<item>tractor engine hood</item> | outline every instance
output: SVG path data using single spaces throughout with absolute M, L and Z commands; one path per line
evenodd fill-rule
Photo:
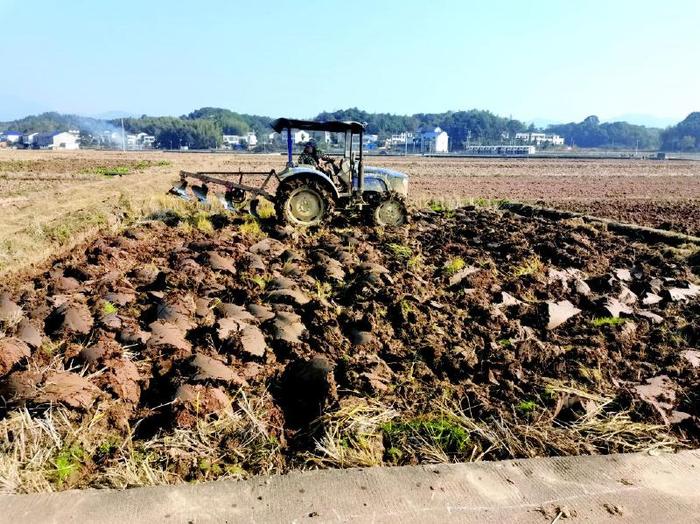
M 406 196 L 408 192 L 408 175 L 397 171 L 385 168 L 370 166 L 364 167 L 365 179 L 372 179 L 372 178 L 384 180 L 389 189 L 404 196 Z

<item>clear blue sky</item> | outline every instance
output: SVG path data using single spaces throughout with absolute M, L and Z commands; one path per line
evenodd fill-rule
M 627 0 L 591 1 L 531 0 L 480 2 L 430 0 L 416 1 L 250 0 L 246 1 L 104 0 L 0 0 L 0 118 L 41 108 L 88 114 L 117 110 L 138 114 L 182 114 L 202 106 L 220 106 L 247 113 L 309 117 L 321 111 L 357 106 L 370 111 L 405 113 L 481 108 L 522 119 L 541 118 L 568 121 L 594 114 L 607 118 L 636 112 L 679 119 L 700 107 L 700 3 L 696 0 L 637 1 Z

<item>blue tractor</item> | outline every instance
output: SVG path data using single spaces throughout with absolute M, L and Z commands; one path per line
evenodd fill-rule
M 394 227 L 405 223 L 407 217 L 406 202 L 408 187 L 408 175 L 388 169 L 365 166 L 362 146 L 365 132 L 365 124 L 357 122 L 319 122 L 281 118 L 270 123 L 273 129 L 287 138 L 287 162 L 283 171 L 259 172 L 181 172 L 181 184 L 170 191 L 175 194 L 188 199 L 187 187 L 189 179 L 197 179 L 203 184 L 192 187 L 193 192 L 200 201 L 206 201 L 210 183 L 226 187 L 223 201 L 228 210 L 241 209 L 245 204 L 255 215 L 259 198 L 263 197 L 274 203 L 277 217 L 281 222 L 297 226 L 318 226 L 337 212 L 347 214 L 359 212 L 372 223 L 379 226 Z M 293 157 L 293 130 L 332 132 L 345 134 L 343 154 L 329 159 L 330 166 L 324 169 L 316 165 L 305 164 L 297 165 Z M 256 188 L 243 183 L 244 175 L 263 175 L 267 176 L 261 186 Z M 279 183 L 274 194 L 267 191 L 267 186 L 274 179 Z M 221 179 L 217 175 L 237 175 L 239 180 Z

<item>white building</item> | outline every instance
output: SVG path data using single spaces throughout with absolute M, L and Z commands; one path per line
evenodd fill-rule
M 142 132 L 137 134 L 137 143 L 143 148 L 153 148 L 156 140 L 155 136 L 146 134 Z
M 449 146 L 449 135 L 438 126 L 431 131 L 422 132 L 420 135 L 420 144 L 422 152 L 433 153 L 447 153 Z
M 34 147 L 34 144 L 36 137 L 39 133 L 28 133 L 23 135 L 21 141 L 24 147 L 26 148 L 30 148 Z
M 405 145 L 413 142 L 414 137 L 413 133 L 404 132 L 399 134 L 392 134 L 390 138 L 387 139 L 385 145 L 389 147 L 395 145 Z
M 0 140 L 8 143 L 9 144 L 16 144 L 22 139 L 23 134 L 16 131 L 8 130 L 0 133 Z
M 223 146 L 231 148 L 235 148 L 241 145 L 242 136 L 238 135 L 223 135 L 222 140 Z
M 292 130 L 292 143 L 297 144 L 308 142 L 312 138 L 309 132 L 302 130 Z M 279 141 L 286 144 L 287 138 L 287 132 L 285 131 L 282 133 L 271 133 L 268 138 L 272 142 Z
M 222 141 L 223 147 L 227 147 L 233 149 L 240 147 L 254 148 L 257 145 L 258 141 L 256 134 L 253 132 L 249 132 L 244 135 L 222 135 Z
M 56 150 L 60 149 L 67 150 L 75 150 L 79 149 L 79 133 L 72 131 L 67 132 L 39 133 L 34 137 L 32 146 L 36 148 L 45 149 L 52 149 Z
M 515 139 L 522 142 L 531 143 L 538 145 L 545 143 L 548 143 L 554 145 L 564 145 L 564 138 L 560 136 L 555 134 L 535 133 L 516 133 Z

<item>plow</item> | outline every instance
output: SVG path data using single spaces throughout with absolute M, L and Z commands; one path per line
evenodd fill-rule
M 273 178 L 279 179 L 273 169 L 269 172 L 196 172 L 180 171 L 180 184 L 170 189 L 169 193 L 189 202 L 193 199 L 188 192 L 189 187 L 196 201 L 206 204 L 210 202 L 210 185 L 222 187 L 224 191 L 218 194 L 219 201 L 228 212 L 241 212 L 247 209 L 252 215 L 257 216 L 258 197 L 263 197 L 268 200 L 274 201 L 275 195 L 265 190 Z M 262 176 L 267 176 L 260 187 L 255 187 L 244 183 L 244 176 Z M 202 182 L 198 185 L 190 184 L 192 180 Z M 233 180 L 221 177 L 231 177 L 235 175 L 238 179 Z
M 194 172 L 180 171 L 180 184 L 171 188 L 170 193 L 185 200 L 194 200 L 204 203 L 209 202 L 212 192 L 216 193 L 225 209 L 232 212 L 247 211 L 256 216 L 260 198 L 266 199 L 274 205 L 278 221 L 296 226 L 317 226 L 329 219 L 337 211 L 344 214 L 361 214 L 374 225 L 392 227 L 403 225 L 407 217 L 405 202 L 408 189 L 408 175 L 396 171 L 364 165 L 363 149 L 365 124 L 357 122 L 318 122 L 281 118 L 272 122 L 271 127 L 279 133 L 286 131 L 287 149 L 287 164 L 281 171 L 272 170 L 268 172 L 244 171 Z M 295 163 L 293 157 L 293 130 L 316 131 L 343 134 L 343 153 L 339 159 L 328 157 L 331 165 L 324 168 L 318 163 Z M 263 183 L 257 187 L 246 182 L 246 177 L 265 177 Z M 268 190 L 273 178 L 278 185 L 274 193 Z

